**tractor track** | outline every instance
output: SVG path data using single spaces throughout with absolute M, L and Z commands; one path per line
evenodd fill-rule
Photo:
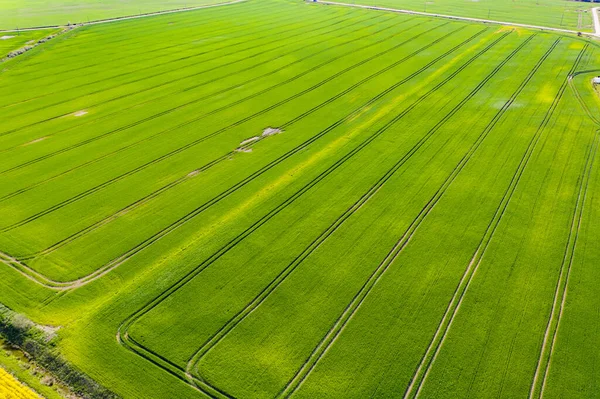
M 220 201 L 283 161 L 306 148 L 311 144 L 327 134 L 379 100 L 402 85 L 423 72 L 436 63 L 489 29 L 485 28 L 458 44 L 408 76 L 384 90 L 345 116 L 291 150 L 272 161 L 223 192 L 185 215 L 137 245 L 122 255 L 89 274 L 76 280 L 60 283 L 64 285 L 61 290 L 69 289 L 64 287 L 68 286 L 72 289 L 81 287 L 95 280 L 111 271 L 148 246 L 171 232 L 211 206 Z M 460 30 L 460 28 L 437 39 L 432 43 L 403 58 L 407 59 Z M 18 268 L 14 269 L 22 273 Z M 378 73 L 382 73 L 381 69 Z
M 73 111 L 53 116 L 48 118 L 15 128 L 0 132 L 0 137 L 15 133 L 27 128 L 35 126 L 70 115 Z M 246 37 L 244 40 L 220 48 L 197 53 L 174 59 L 158 65 L 161 67 L 178 61 L 190 59 L 204 55 L 226 48 L 233 47 L 240 44 L 246 44 L 248 41 Z M 305 29 L 312 24 L 307 24 L 296 28 L 288 29 L 286 33 L 300 29 L 304 29 L 297 34 L 282 38 L 277 38 L 266 44 L 260 43 L 237 52 L 245 51 L 286 40 L 292 39 L 296 37 L 306 35 Z M 84 87 L 90 84 L 100 83 L 108 80 L 130 75 L 136 75 L 140 72 L 154 68 L 154 65 L 134 71 L 126 72 L 110 77 L 105 77 L 99 80 L 80 85 L 79 87 Z M 23 114 L 30 114 L 30 113 L 46 109 L 50 107 L 63 104 L 65 101 L 58 101 L 52 104 L 43 106 L 33 110 L 29 110 Z M 314 29 L 316 30 L 329 27 L 331 24 L 331 20 L 323 20 L 324 26 Z M 128 83 L 134 83 L 148 79 L 148 78 L 140 78 Z M 150 78 L 167 74 L 169 71 L 150 76 Z M 212 59 L 206 60 L 207 62 L 216 59 L 224 57 L 225 56 L 217 56 Z M 108 90 L 121 86 L 123 84 L 119 84 L 110 87 Z M 13 115 L 14 119 L 22 116 L 22 114 Z M 105 90 L 100 90 L 89 94 L 97 94 Z M 103 102 L 91 106 L 97 106 L 109 101 Z M 270 35 L 264 37 L 271 37 Z M 235 54 L 236 52 L 229 54 Z
M 34 188 L 79 169 L 98 162 L 108 157 L 134 147 L 139 144 L 150 140 L 161 135 L 165 131 L 158 132 L 103 155 L 99 157 L 85 162 L 81 164 L 68 169 L 55 175 L 0 197 L 0 202 L 24 193 Z M 306 70 L 282 82 L 278 83 L 260 91 L 250 95 L 255 97 L 266 93 L 270 90 L 274 89 L 298 79 L 315 70 L 329 63 L 334 62 L 345 56 L 354 53 L 351 51 L 334 58 L 325 63 L 320 64 L 315 67 Z M 205 100 L 214 96 L 218 96 L 259 79 L 263 78 L 268 75 L 276 73 L 286 68 L 289 64 L 267 73 L 227 88 L 220 91 L 203 97 L 201 100 Z M 240 103 L 240 99 L 219 108 L 224 109 L 233 105 Z M 386 38 L 388 39 L 405 32 L 413 27 L 408 28 Z M 385 27 L 376 33 L 379 33 L 388 29 Z M 144 121 L 133 122 L 136 126 Z M 355 39 L 360 40 L 368 35 Z M 365 46 L 360 48 L 361 50 L 369 46 Z M 212 113 L 217 112 L 213 109 Z M 122 129 L 123 127 L 117 128 Z
M 39 252 L 19 258 L 25 260 L 33 258 L 40 255 L 45 255 L 102 226 L 115 219 L 119 216 L 127 213 L 172 188 L 192 178 L 198 173 L 203 172 L 235 155 L 237 149 L 222 155 L 202 166 L 184 174 L 184 175 L 153 191 L 147 195 L 123 208 L 111 215 L 83 229 Z M 380 75 L 381 70 L 356 83 L 323 102 L 310 109 L 281 125 L 281 128 L 286 128 L 328 105 L 359 87 L 373 78 Z M 395 49 L 388 49 L 358 63 L 338 72 L 340 75 L 354 68 Z M 240 147 L 247 150 L 262 141 L 264 136 L 257 140 Z M 398 63 L 406 61 L 402 59 Z
M 124 322 L 119 329 L 117 336 L 121 343 L 124 336 L 126 340 L 132 340 L 127 331 L 132 324 L 140 318 L 190 281 L 203 270 L 230 249 L 223 246 L 221 251 L 201 264 L 153 300 L 149 302 L 145 306 L 134 313 Z M 375 134 L 381 134 L 405 115 L 419 103 L 453 78 L 483 54 L 508 35 L 509 31 L 499 38 L 479 52 L 450 75 L 405 110 Z M 354 205 L 332 225 L 333 228 L 326 230 L 321 239 L 326 238 L 336 230 L 342 222 L 363 205 L 369 199 L 365 195 Z M 253 225 L 229 243 L 228 246 L 232 248 L 238 242 L 242 240 L 280 211 L 281 209 L 276 208 L 271 211 L 272 215 L 267 215 Z M 355 152 L 346 154 L 347 159 L 374 140 L 376 136 L 372 136 L 366 140 L 353 150 Z M 329 169 L 316 178 L 320 180 L 324 178 L 335 169 L 339 167 L 345 160 L 341 159 Z M 188 378 L 194 378 L 193 382 L 197 382 L 200 379 L 190 374 L 195 357 L 189 360 L 192 364 L 188 366 L 185 373 Z M 304 190 L 308 190 L 313 185 L 319 182 L 315 180 L 293 195 L 302 195 Z M 321 244 L 317 238 L 309 247 L 310 253 Z M 284 269 L 277 280 L 281 280 L 281 278 L 292 271 L 288 265 L 288 269 Z M 387 173 L 379 183 L 383 183 L 389 179 L 393 173 Z M 377 192 L 379 188 L 373 187 L 369 192 L 373 194 Z M 292 196 L 288 198 L 288 202 L 294 201 L 297 197 Z M 293 261 L 297 262 L 302 258 L 302 254 Z M 266 291 L 270 287 L 266 287 L 262 294 L 263 296 Z M 280 206 L 288 206 L 284 201 Z M 423 140 L 418 147 L 423 146 Z M 404 160 L 403 164 L 407 159 L 405 155 Z M 227 325 L 220 330 L 226 329 Z M 257 304 L 254 300 L 252 303 Z M 131 341 L 127 345 L 131 345 Z
M 487 227 L 485 232 L 468 265 L 452 297 L 432 339 L 429 346 L 423 356 L 404 395 L 405 398 L 418 396 L 441 349 L 473 278 L 481 263 L 487 249 L 518 185 L 541 136 L 549 122 L 567 86 L 568 76 L 563 82 L 558 92 L 528 145 L 510 182 Z M 588 46 L 586 44 L 578 56 L 571 69 L 569 76 L 574 71 Z
M 376 55 L 366 59 L 331 76 L 306 89 L 296 93 L 289 97 L 213 132 L 188 143 L 109 180 L 76 195 L 22 220 L 0 229 L 0 232 L 5 232 L 24 225 L 54 211 L 88 196 L 112 184 L 122 180 L 151 166 L 156 164 L 214 137 L 292 101 L 320 87 L 355 67 L 377 58 Z M 438 43 L 453 34 L 466 28 L 460 26 L 459 28 L 435 40 L 430 43 L 364 79 L 351 87 L 357 86 L 382 74 Z M 222 110 L 256 97 L 264 93 L 258 92 L 237 101 L 229 105 L 213 110 L 194 119 L 166 129 L 158 133 L 161 134 L 181 128 Z M 431 30 L 418 34 L 396 45 L 394 49 L 408 43 L 418 37 L 427 34 Z M 290 126 L 290 121 L 280 126 L 284 128 Z M 277 84 L 278 87 L 290 82 L 286 81 Z M 446 23 L 435 27 L 434 29 L 447 25 Z M 301 115 L 300 119 L 304 117 L 306 113 Z M 296 117 L 293 122 L 300 120 Z M 309 69 L 302 73 L 309 73 Z M 352 50 L 346 54 L 352 54 Z M 327 104 L 327 101 L 321 104 Z
M 485 127 L 471 147 L 454 168 L 440 187 L 420 211 L 394 246 L 365 282 L 332 326 L 311 353 L 309 357 L 281 391 L 278 397 L 289 397 L 297 390 L 334 343 L 347 325 L 358 311 L 369 294 L 408 244 L 423 222 L 431 212 L 455 180 L 513 102 L 554 47 L 553 46 L 525 79 L 511 97 Z M 492 78 L 512 58 L 533 39 L 534 35 L 527 39 L 501 62 L 461 103 L 458 108 L 453 109 L 450 116 L 454 114 Z M 442 125 L 436 125 L 437 129 Z

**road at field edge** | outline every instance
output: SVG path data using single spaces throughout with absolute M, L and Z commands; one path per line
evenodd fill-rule
M 575 34 L 581 34 L 587 36 L 600 37 L 600 21 L 598 17 L 597 10 L 600 7 L 592 8 L 592 13 L 594 21 L 595 32 L 581 32 L 573 30 L 534 25 L 516 23 L 503 21 L 466 17 L 456 16 L 441 14 L 415 11 L 400 9 L 382 7 L 338 2 L 325 0 L 312 0 L 312 2 L 331 5 L 370 9 L 417 15 L 444 18 L 463 21 L 487 23 L 507 26 L 511 26 L 557 32 Z

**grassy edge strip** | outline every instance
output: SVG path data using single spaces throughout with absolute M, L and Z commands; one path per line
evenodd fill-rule
M 73 393 L 82 398 L 93 399 L 116 399 L 120 397 L 98 383 L 64 359 L 57 350 L 56 343 L 57 338 L 54 332 L 48 333 L 24 316 L 13 311 L 0 303 L 0 337 L 13 347 L 21 351 L 30 362 L 41 368 Z

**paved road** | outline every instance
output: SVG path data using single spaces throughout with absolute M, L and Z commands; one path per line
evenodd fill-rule
M 429 16 L 474 22 L 479 22 L 502 25 L 521 27 L 531 29 L 535 29 L 565 33 L 576 34 L 580 33 L 579 31 L 565 29 L 548 27 L 536 25 L 523 24 L 510 22 L 500 21 L 485 19 L 455 16 L 433 13 L 415 11 L 382 7 L 345 3 L 323 0 L 314 1 L 320 3 L 325 4 L 350 7 L 379 10 L 418 15 Z M 596 37 L 600 37 L 600 23 L 597 11 L 598 8 L 592 8 L 592 13 L 594 21 L 595 31 L 594 33 L 586 32 L 581 32 L 581 34 L 588 36 Z

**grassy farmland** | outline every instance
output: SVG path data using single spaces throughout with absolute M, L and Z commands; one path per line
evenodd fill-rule
M 526 24 L 581 31 L 593 31 L 593 25 L 591 8 L 595 3 L 573 1 L 551 0 L 437 0 L 421 1 L 417 0 L 354 0 L 350 1 L 339 1 L 344 3 L 368 5 L 441 14 L 446 15 L 485 19 L 496 21 Z
M 590 81 L 598 72 L 600 49 L 596 41 L 571 35 L 284 0 L 248 0 L 233 5 L 76 28 L 0 66 L 0 302 L 42 324 L 60 326 L 58 348 L 67 360 L 124 398 L 416 397 L 427 398 L 485 397 L 590 398 L 600 392 L 595 365 L 598 358 L 596 274 L 600 257 L 598 216 L 600 100 Z
M 0 34 L 0 59 L 4 58 L 9 53 L 25 46 L 34 44 L 37 41 L 41 39 L 57 32 L 56 28 L 55 29 L 41 30 L 22 32 L 9 32 Z

